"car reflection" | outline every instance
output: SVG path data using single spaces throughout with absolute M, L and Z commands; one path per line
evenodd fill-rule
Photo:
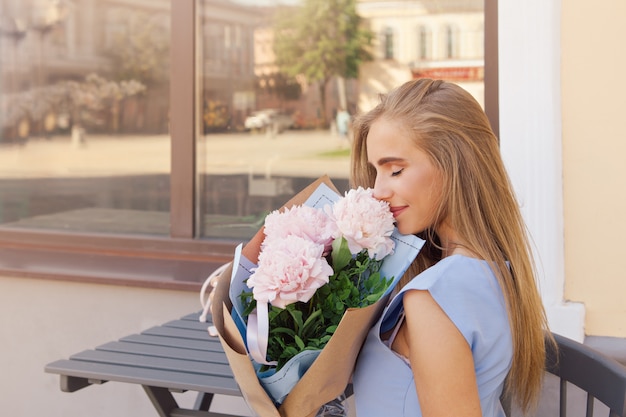
M 276 109 L 266 109 L 262 110 L 256 111 L 245 119 L 244 124 L 246 130 L 257 130 L 262 131 L 271 130 L 272 132 L 279 133 L 292 128 L 294 125 L 294 120 L 292 116 L 284 113 Z

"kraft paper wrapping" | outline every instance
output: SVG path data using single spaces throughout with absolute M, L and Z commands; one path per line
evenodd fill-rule
M 321 406 L 343 393 L 349 382 L 359 352 L 369 330 L 381 313 L 388 300 L 387 295 L 368 307 L 348 309 L 340 322 L 336 331 L 318 357 L 296 385 L 279 408 L 276 407 L 259 382 L 241 335 L 231 315 L 232 304 L 229 298 L 230 279 L 233 268 L 232 264 L 220 275 L 211 306 L 213 321 L 236 380 L 248 405 L 261 417 L 314 417 Z M 284 207 L 303 204 L 306 200 L 322 182 L 337 192 L 329 177 L 325 176 L 317 180 L 287 202 Z M 264 235 L 262 229 L 242 248 L 242 254 L 251 261 L 257 262 Z

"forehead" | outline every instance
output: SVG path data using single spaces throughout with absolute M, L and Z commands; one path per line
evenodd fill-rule
M 401 157 L 410 151 L 417 149 L 412 133 L 400 121 L 383 118 L 379 118 L 371 124 L 366 140 L 367 155 L 370 162 L 384 156 L 392 156 Z

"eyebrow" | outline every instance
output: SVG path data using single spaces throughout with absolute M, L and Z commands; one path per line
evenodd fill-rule
M 405 159 L 400 157 L 395 157 L 389 156 L 391 157 L 384 157 L 379 159 L 376 163 L 378 166 L 382 166 L 386 164 L 405 161 Z

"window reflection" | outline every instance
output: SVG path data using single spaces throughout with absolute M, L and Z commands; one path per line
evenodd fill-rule
M 264 216 L 318 176 L 328 173 L 341 191 L 348 187 L 349 144 L 337 128 L 336 117 L 344 108 L 352 115 L 375 106 L 379 95 L 409 79 L 422 77 L 443 78 L 459 83 L 483 103 L 483 0 L 396 1 L 356 0 L 347 3 L 356 13 L 325 0 L 197 0 L 197 133 L 196 234 L 203 237 L 244 238 L 253 235 Z M 170 7 L 176 3 L 169 0 L 0 0 L 0 227 L 44 228 L 89 232 L 168 234 L 170 200 L 169 75 Z M 297 34 L 298 27 L 287 27 L 281 13 L 310 33 L 327 40 L 320 55 L 334 70 L 317 78 L 319 58 L 307 62 L 308 56 L 320 46 L 312 42 L 295 54 L 276 53 L 276 45 Z M 366 46 L 364 50 L 350 49 L 336 40 L 345 38 L 345 27 Z M 285 70 L 285 63 L 308 63 L 297 72 Z M 306 19 L 296 20 L 304 8 Z
M 165 234 L 169 232 L 169 189 L 170 143 L 168 132 L 169 88 L 169 0 L 142 1 L 138 0 L 0 0 L 0 227 L 38 228 L 87 232 Z
M 349 139 L 343 137 L 337 129 L 336 116 L 343 108 L 352 115 L 370 108 L 377 103 L 378 95 L 412 78 L 428 77 L 445 79 L 456 82 L 473 94 L 480 103 L 484 102 L 483 66 L 483 0 L 396 1 L 354 0 L 341 10 L 334 10 L 326 0 L 286 0 L 282 1 L 240 0 L 225 1 L 201 0 L 199 40 L 201 55 L 198 69 L 201 81 L 198 92 L 202 106 L 202 133 L 198 139 L 198 235 L 205 237 L 246 239 L 257 231 L 268 211 L 278 208 L 294 194 L 319 176 L 328 174 L 341 192 L 347 190 L 349 173 Z M 349 60 L 358 54 L 339 43 L 349 35 L 345 23 L 357 20 L 361 38 L 367 53 L 358 52 L 359 61 Z M 315 78 L 316 60 L 294 73 L 293 68 L 315 53 L 333 69 L 325 77 Z M 290 37 L 308 45 L 305 49 L 283 47 Z M 310 39 L 302 40 L 300 30 L 312 34 Z M 232 34 L 240 32 L 239 43 L 235 45 Z M 312 39 L 325 39 L 317 44 Z M 353 16 L 351 5 L 358 19 Z

